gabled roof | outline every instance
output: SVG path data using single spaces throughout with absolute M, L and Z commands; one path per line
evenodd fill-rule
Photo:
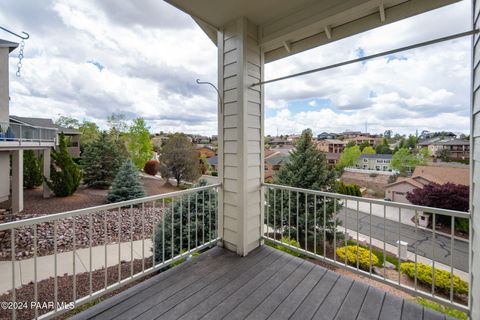
M 423 188 L 424 184 L 412 178 L 406 178 L 404 179 L 400 179 L 393 183 L 386 185 L 385 188 L 388 188 L 397 185 L 405 183 L 409 184 L 416 188 Z
M 288 160 L 289 159 L 289 155 L 283 154 L 277 154 L 279 155 L 275 155 L 267 159 L 265 159 L 265 162 L 271 165 L 278 165 Z
M 421 177 L 425 179 L 434 183 L 440 184 L 451 183 L 463 185 L 469 185 L 470 177 L 470 172 L 469 168 L 452 167 L 440 166 L 417 166 L 413 172 L 412 177 Z
M 9 52 L 11 52 L 17 48 L 19 44 L 14 42 L 11 42 L 6 40 L 0 39 L 0 47 L 5 47 L 9 48 Z
M 81 134 L 80 130 L 69 128 L 64 128 L 54 124 L 53 120 L 48 118 L 41 118 L 25 117 L 21 117 L 13 115 L 9 115 L 9 119 L 19 123 L 26 124 L 31 126 L 38 127 L 53 129 L 57 129 L 59 132 L 63 132 L 65 134 Z

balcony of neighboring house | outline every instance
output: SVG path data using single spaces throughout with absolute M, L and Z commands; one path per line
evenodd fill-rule
M 4 150 L 24 148 L 47 148 L 56 146 L 57 136 L 57 129 L 12 122 L 0 122 L 0 150 Z

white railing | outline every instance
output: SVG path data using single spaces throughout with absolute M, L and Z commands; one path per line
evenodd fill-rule
M 265 199 L 264 239 L 270 242 L 306 256 L 326 262 L 366 276 L 407 292 L 415 296 L 423 297 L 468 313 L 468 283 L 470 279 L 469 261 L 470 247 L 468 236 L 455 234 L 455 225 L 461 223 L 468 223 L 467 229 L 471 230 L 469 213 L 351 196 L 327 192 L 317 191 L 264 183 Z M 419 226 L 419 217 L 431 217 L 431 226 L 423 227 Z M 440 231 L 437 222 L 441 219 L 450 223 L 448 230 Z M 352 246 L 345 251 L 351 254 L 343 254 L 346 246 Z M 411 262 L 402 266 L 403 262 Z
M 50 128 L 27 125 L 8 122 L 0 122 L 0 143 L 3 141 L 30 142 L 55 142 L 56 140 L 58 130 L 54 128 Z
M 54 214 L 0 224 L 0 233 L 4 233 L 4 242 L 0 242 L 0 252 L 9 254 L 6 258 L 10 263 L 0 264 L 5 269 L 5 265 L 11 265 L 11 270 L 0 270 L 1 273 L 11 272 L 10 300 L 7 305 L 9 316 L 5 314 L 6 310 L 0 310 L 6 317 L 35 318 L 45 319 L 55 317 L 145 276 L 189 257 L 194 253 L 214 245 L 220 240 L 217 229 L 218 225 L 217 195 L 220 184 L 213 184 L 185 190 L 89 208 Z M 16 269 L 18 263 L 33 264 L 33 295 L 27 305 L 23 305 L 24 301 L 17 300 L 16 291 L 21 290 Z M 50 277 L 54 280 L 52 286 L 38 285 L 42 280 L 47 282 Z M 52 308 L 31 307 L 49 302 L 54 304 Z M 66 263 L 70 268 L 66 276 L 61 269 Z M 45 275 L 45 270 L 50 270 L 51 274 Z M 30 312 L 26 315 L 19 315 L 23 312 Z M 62 283 L 59 291 L 59 279 Z

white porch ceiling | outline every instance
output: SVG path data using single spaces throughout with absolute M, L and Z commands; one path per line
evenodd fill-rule
M 459 1 L 460 0 L 347 0 L 341 1 L 333 0 L 195 0 L 164 0 L 192 16 L 216 45 L 217 29 L 242 15 L 259 26 L 258 32 L 262 47 L 265 53 L 265 61 L 269 62 L 365 31 Z

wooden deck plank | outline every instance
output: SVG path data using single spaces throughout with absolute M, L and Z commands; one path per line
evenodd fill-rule
M 212 282 L 200 291 L 184 300 L 180 303 L 157 319 L 178 319 L 190 311 L 198 311 L 199 314 L 204 314 L 210 310 L 213 306 L 215 304 L 223 298 L 222 292 L 233 292 L 250 279 L 261 270 L 265 269 L 272 263 L 273 263 L 281 256 L 274 253 L 274 249 L 263 250 L 268 254 L 260 259 L 256 259 L 250 266 L 244 266 L 241 273 L 233 272 L 229 272 L 222 277 Z M 211 301 L 212 305 L 201 304 L 208 298 L 212 298 Z M 197 314 L 196 316 L 192 315 L 193 320 L 201 317 Z M 247 259 L 253 259 L 248 257 L 247 257 Z
M 207 269 L 203 268 L 200 270 L 192 270 L 190 274 L 181 273 L 180 276 L 184 276 L 184 279 L 180 279 L 177 283 L 165 290 L 159 287 L 157 292 L 141 293 L 141 299 L 140 303 L 132 307 L 117 315 L 115 319 L 132 319 L 145 312 L 152 307 L 161 303 L 169 299 L 177 294 L 182 290 L 190 288 L 203 279 L 205 273 L 212 269 L 216 264 Z M 228 254 L 222 258 L 221 268 L 217 268 L 217 271 L 222 270 L 231 266 L 239 261 L 239 257 L 234 254 Z
M 293 256 L 281 254 L 276 251 L 272 256 L 275 260 L 270 262 L 269 264 L 263 268 L 259 269 L 260 265 L 254 269 L 250 270 L 249 274 L 243 274 L 238 278 L 236 282 L 224 287 L 213 295 L 203 301 L 188 313 L 180 318 L 184 320 L 191 319 L 197 319 L 208 314 L 207 318 L 219 319 L 221 318 L 242 301 L 258 287 L 261 285 L 271 277 L 291 260 Z M 272 250 L 276 249 L 268 249 Z
M 450 318 L 411 302 L 325 269 L 320 266 L 269 247 L 263 246 L 254 250 L 246 257 L 240 257 L 233 253 L 221 248 L 215 248 L 181 265 L 161 273 L 73 317 L 73 319 L 184 319 L 267 319 L 330 319 L 347 320 L 352 319 L 365 320 L 370 319 L 403 320 L 445 320 Z
M 369 287 L 369 289 L 362 306 L 358 316 L 357 320 L 363 320 L 378 319 L 382 306 L 385 295 L 385 292 L 373 287 Z
M 313 319 L 317 319 L 328 320 L 334 319 L 349 291 L 353 284 L 353 280 L 349 278 L 345 277 L 340 277 L 326 298 L 316 312 Z
M 224 317 L 230 319 L 236 316 L 241 318 L 241 312 L 231 312 L 235 309 L 242 310 L 245 316 L 257 306 L 250 302 L 260 303 L 266 296 L 271 291 L 277 286 L 293 272 L 295 268 L 301 264 L 301 260 L 288 255 L 288 260 L 282 264 L 278 263 L 278 268 L 268 277 L 263 282 L 259 281 L 258 282 L 252 281 L 236 292 L 230 297 L 222 301 L 212 310 L 203 317 L 203 319 L 208 320 L 220 319 Z
M 379 320 L 400 320 L 401 318 L 403 302 L 403 299 L 400 298 L 387 293 L 384 299 L 382 307 L 379 318 Z
M 311 291 L 326 273 L 326 269 L 314 267 L 310 272 L 294 290 L 284 300 L 275 310 L 269 317 L 269 319 L 287 319 L 294 313 L 296 309 L 304 300 L 310 293 Z
M 407 300 L 404 300 L 402 311 L 402 320 L 423 320 L 423 306 L 419 305 Z
M 273 311 L 296 287 L 308 274 L 312 269 L 316 265 L 309 263 L 304 263 L 293 273 L 276 289 L 256 308 L 245 319 L 255 320 L 268 318 Z
M 366 297 L 369 286 L 359 281 L 355 281 L 351 288 L 340 309 L 335 319 L 340 320 L 356 320 L 363 303 Z
M 439 313 L 434 311 L 433 310 L 428 308 L 424 308 L 424 312 L 423 317 L 424 320 L 445 320 L 447 319 L 445 315 Z M 448 319 L 450 319 L 449 317 Z
M 81 316 L 90 319 L 113 319 L 120 314 L 132 307 L 143 301 L 145 296 L 157 293 L 161 290 L 166 290 L 173 285 L 178 283 L 180 279 L 184 278 L 183 272 L 190 273 L 191 271 L 200 270 L 203 268 L 210 268 L 216 261 L 221 262 L 226 256 L 223 249 L 216 247 L 189 261 L 174 268 L 165 271 L 105 301 L 83 312 Z
M 218 265 L 216 269 L 211 270 L 205 274 L 200 280 L 174 294 L 166 300 L 162 301 L 162 303 L 155 303 L 149 306 L 140 314 L 136 316 L 136 319 L 146 319 L 151 320 L 160 317 L 163 313 L 167 312 L 178 304 L 185 300 L 192 295 L 203 289 L 213 281 L 228 273 L 236 273 L 251 265 L 256 263 L 258 259 L 260 259 L 268 254 L 268 252 L 264 250 L 255 250 L 255 254 L 249 259 L 244 259 L 238 256 L 236 258 L 234 263 L 230 265 Z
M 331 271 L 327 271 L 323 278 L 319 281 L 308 296 L 296 310 L 293 314 L 290 319 L 295 320 L 311 319 L 317 310 L 329 293 L 333 287 L 340 276 L 338 274 Z

